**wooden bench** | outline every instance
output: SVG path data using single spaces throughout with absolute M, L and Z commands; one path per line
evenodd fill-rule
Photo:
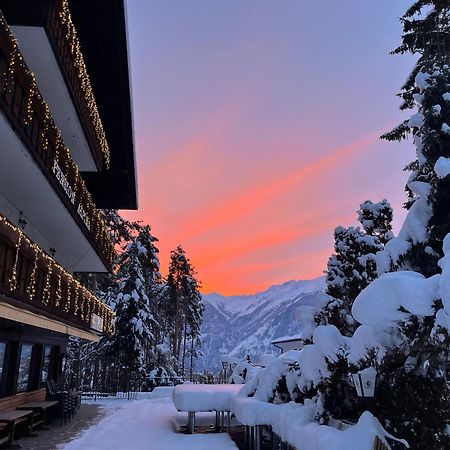
M 37 401 L 33 402 L 26 403 L 16 408 L 18 410 L 31 410 L 33 413 L 33 422 L 32 427 L 34 427 L 42 424 L 46 424 L 48 419 L 47 413 L 48 409 L 52 408 L 57 406 L 59 402 L 57 401 Z
M 40 423 L 35 421 L 36 415 L 33 410 L 17 410 L 17 408 L 26 403 L 45 400 L 46 394 L 46 389 L 42 388 L 34 391 L 19 393 L 13 396 L 6 397 L 0 399 L 0 445 L 7 444 L 11 446 L 16 434 L 16 425 L 26 426 L 26 432 L 29 434 L 33 428 Z
M 23 423 L 26 425 L 28 434 L 30 433 L 33 426 L 33 410 L 11 410 L 7 411 L 0 412 L 0 423 L 3 427 L 6 433 L 0 440 L 0 444 L 8 443 L 8 446 L 12 447 L 12 442 L 15 436 L 16 426 Z
M 0 411 L 15 410 L 17 407 L 29 402 L 40 401 L 44 401 L 46 398 L 46 389 L 42 388 L 35 391 L 25 392 L 16 394 L 16 395 L 3 398 L 0 399 Z

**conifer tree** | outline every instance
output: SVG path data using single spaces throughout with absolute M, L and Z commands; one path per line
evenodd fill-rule
M 346 228 L 339 226 L 334 230 L 335 252 L 329 259 L 326 274 L 326 293 L 334 298 L 315 316 L 317 323 L 335 325 L 343 335 L 351 335 L 356 325 L 351 314 L 351 307 L 356 297 L 377 275 L 375 260 L 375 254 L 383 248 L 378 237 L 369 235 L 357 227 Z
M 377 278 L 376 253 L 382 251 L 385 244 L 393 237 L 391 224 L 393 216 L 391 205 L 385 199 L 377 203 L 368 200 L 360 204 L 357 214 L 363 229 L 352 227 L 347 228 L 337 227 L 334 232 L 335 244 L 335 253 L 329 259 L 326 274 L 326 293 L 333 298 L 315 315 L 316 324 L 335 325 L 341 334 L 350 337 L 358 326 L 351 313 L 352 306 L 359 293 Z M 348 419 L 352 418 L 356 420 L 359 409 L 353 386 L 349 379 L 350 367 L 344 352 L 335 359 L 331 359 L 327 361 L 330 376 L 322 381 L 318 387 L 324 407 L 324 411 L 322 419 L 326 420 L 329 416 Z
M 404 31 L 402 44 L 392 53 L 396 54 L 408 52 L 419 55 L 418 61 L 399 94 L 403 101 L 401 109 L 418 109 L 412 116 L 382 138 L 389 140 L 401 140 L 412 135 L 416 149 L 416 158 L 406 168 L 411 172 L 406 188 L 408 199 L 406 205 L 407 209 L 415 208 L 416 212 L 410 216 L 411 225 L 401 238 L 405 241 L 400 252 L 392 252 L 392 267 L 416 270 L 429 277 L 439 272 L 437 261 L 442 257 L 442 243 L 445 236 L 450 230 L 450 210 L 447 205 L 450 192 L 449 162 L 450 151 L 450 5 L 446 0 L 421 0 L 415 2 L 401 19 Z
M 118 286 L 118 292 L 111 292 L 112 296 L 111 302 L 115 302 L 116 322 L 116 332 L 113 338 L 112 346 L 116 348 L 119 353 L 122 362 L 132 376 L 131 383 L 138 385 L 148 375 L 155 358 L 154 351 L 158 324 L 155 318 L 156 313 L 155 309 L 156 305 L 155 299 L 151 297 L 152 286 L 160 281 L 158 250 L 155 245 L 156 238 L 152 235 L 149 225 L 140 227 L 139 232 L 126 247 L 120 256 L 118 264 L 118 271 L 116 275 Z
M 417 0 L 407 11 L 401 19 L 404 31 L 402 44 L 392 53 L 396 54 L 409 52 L 420 56 L 417 63 L 399 95 L 403 101 L 401 109 L 418 109 L 409 119 L 382 137 L 389 140 L 400 140 L 412 135 L 416 150 L 416 159 L 406 167 L 411 172 L 406 188 L 408 199 L 405 205 L 409 210 L 404 224 L 398 236 L 387 243 L 385 251 L 380 253 L 378 260 L 389 262 L 383 265 L 382 271 L 403 269 L 416 271 L 428 277 L 441 272 L 438 262 L 443 255 L 442 247 L 443 239 L 450 231 L 450 210 L 448 201 L 450 196 L 450 3 L 446 0 Z M 432 450 L 450 448 L 448 430 L 450 425 L 449 356 L 450 341 L 447 330 L 441 326 L 437 317 L 443 303 L 438 298 L 434 305 L 435 314 L 424 318 L 410 313 L 406 319 L 398 324 L 402 345 L 389 348 L 378 369 L 380 378 L 377 383 L 376 410 L 379 418 L 389 431 L 407 439 L 416 450 Z
M 361 224 L 366 234 L 370 235 L 378 238 L 381 244 L 385 245 L 390 240 L 394 237 L 392 230 L 393 210 L 389 202 L 385 198 L 380 202 L 375 203 L 370 200 L 368 200 L 360 204 L 360 208 L 357 212 L 358 216 L 358 220 Z
M 186 356 L 190 356 L 190 366 L 192 372 L 193 364 L 193 358 L 200 343 L 200 329 L 203 317 L 204 308 L 200 291 L 200 284 L 196 277 L 195 271 L 182 247 L 178 246 L 175 250 L 171 252 L 171 257 L 166 286 L 166 292 L 165 309 L 170 331 L 170 342 L 172 354 L 176 360 L 179 371 L 184 372 Z

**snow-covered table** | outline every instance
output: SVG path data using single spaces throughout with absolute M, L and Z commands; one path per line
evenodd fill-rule
M 177 410 L 188 413 L 188 428 L 192 434 L 195 428 L 195 412 L 207 412 L 214 411 L 218 414 L 227 412 L 229 416 L 231 408 L 231 398 L 239 392 L 243 385 L 241 384 L 217 384 L 213 385 L 207 384 L 185 384 L 179 385 L 174 388 L 172 396 L 174 404 Z

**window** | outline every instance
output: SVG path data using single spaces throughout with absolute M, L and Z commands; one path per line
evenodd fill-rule
M 33 345 L 29 344 L 22 344 L 20 356 L 19 367 L 17 379 L 17 383 L 16 388 L 17 392 L 23 392 L 27 390 L 29 382 L 31 365 L 32 357 Z
M 2 378 L 4 365 L 5 361 L 6 343 L 4 342 L 0 342 L 0 381 Z
M 43 352 L 43 358 L 41 374 L 41 382 L 44 383 L 48 380 L 51 368 L 52 355 L 53 351 L 53 347 L 49 346 L 45 346 Z

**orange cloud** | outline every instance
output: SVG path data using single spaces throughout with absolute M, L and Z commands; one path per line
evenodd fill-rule
M 378 139 L 379 133 L 377 132 L 362 137 L 344 146 L 340 147 L 318 159 L 307 166 L 269 183 L 254 188 L 250 191 L 239 194 L 220 205 L 203 210 L 200 214 L 193 215 L 179 224 L 182 234 L 181 241 L 191 239 L 199 234 L 204 233 L 214 228 L 223 226 L 239 218 L 260 207 L 268 201 L 299 184 L 307 182 L 311 177 L 337 166 L 357 152 L 363 150 Z

